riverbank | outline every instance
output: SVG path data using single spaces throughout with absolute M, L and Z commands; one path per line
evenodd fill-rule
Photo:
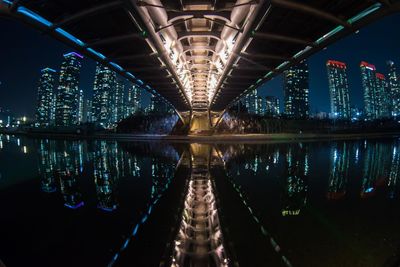
M 217 142 L 221 143 L 225 142 L 230 143 L 234 142 L 247 143 L 281 142 L 296 141 L 319 140 L 337 140 L 352 139 L 375 138 L 391 137 L 400 136 L 400 131 L 396 132 L 359 133 L 343 134 L 324 134 L 320 133 L 316 134 L 306 133 L 285 133 L 263 134 L 217 134 L 208 136 L 204 135 L 168 135 L 146 134 L 129 134 L 107 133 L 97 133 L 90 135 L 86 135 L 58 133 L 46 133 L 10 132 L 6 132 L 2 131 L 0 134 L 21 135 L 32 137 L 57 139 L 61 138 L 76 139 L 101 139 L 125 141 L 156 141 L 179 142 L 189 142 L 212 143 Z

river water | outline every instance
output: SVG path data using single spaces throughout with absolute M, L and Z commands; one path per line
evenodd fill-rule
M 7 267 L 18 266 L 337 266 L 399 266 L 400 240 L 400 139 L 396 138 L 278 143 L 244 144 L 215 143 L 211 144 L 146 142 L 121 142 L 106 140 L 55 140 L 0 135 L 0 258 Z

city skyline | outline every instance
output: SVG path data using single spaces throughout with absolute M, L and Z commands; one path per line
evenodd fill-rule
M 400 64 L 400 51 L 395 48 L 400 47 L 400 38 L 395 34 L 389 34 L 396 30 L 389 26 L 400 22 L 400 15 L 393 15 L 364 28 L 358 34 L 354 34 L 332 45 L 326 49 L 309 58 L 308 62 L 310 70 L 310 112 L 321 111 L 330 112 L 329 86 L 326 71 L 322 66 L 330 59 L 346 62 L 348 67 L 350 104 L 359 107 L 363 107 L 361 75 L 358 65 L 363 59 L 377 66 L 378 70 L 386 74 L 387 70 L 386 61 L 391 59 L 396 64 Z M 0 54 L 1 61 L 9 64 L 0 66 L 0 90 L 11 92 L 0 99 L 0 106 L 11 110 L 20 115 L 27 115 L 33 117 L 35 110 L 34 100 L 36 95 L 36 85 L 40 75 L 39 70 L 48 67 L 59 69 L 58 55 L 62 54 L 72 49 L 23 25 L 6 20 L 0 22 L 11 31 L 7 31 L 7 41 L 2 43 L 4 51 L 13 47 L 19 54 Z M 95 61 L 85 58 L 82 65 L 82 73 L 80 79 L 80 89 L 84 90 L 85 98 L 91 94 L 95 69 Z M 262 96 L 272 95 L 279 97 L 281 105 L 283 111 L 283 102 L 282 74 L 271 81 L 261 86 L 258 94 Z M 390 42 L 381 43 L 382 36 L 390 36 Z M 23 79 L 18 79 L 17 70 L 26 74 Z M 28 56 L 31 60 L 25 64 L 21 64 Z M 31 46 L 27 47 L 24 40 L 30 40 Z M 48 47 L 47 53 L 40 53 L 44 47 Z M 27 97 L 20 98 L 21 93 Z M 147 102 L 151 101 L 148 96 Z M 40 61 L 34 59 L 39 57 Z

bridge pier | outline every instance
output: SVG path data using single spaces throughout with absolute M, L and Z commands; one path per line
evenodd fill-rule
M 192 135 L 212 135 L 213 131 L 210 120 L 210 115 L 208 111 L 194 111 L 192 114 L 190 122 L 189 134 Z

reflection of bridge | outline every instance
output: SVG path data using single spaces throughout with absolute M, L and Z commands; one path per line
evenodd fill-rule
M 96 60 L 107 64 L 123 76 L 153 93 L 158 93 L 171 103 L 181 115 L 188 115 L 192 111 L 211 112 L 212 118 L 221 114 L 229 104 L 243 95 L 247 90 L 256 88 L 284 70 L 339 39 L 354 32 L 368 23 L 395 12 L 400 8 L 400 0 L 311 0 L 305 1 L 283 0 L 236 0 L 209 1 L 203 0 L 171 1 L 149 0 L 104 0 L 66 1 L 0 0 L 0 14 L 17 18 L 66 43 Z

